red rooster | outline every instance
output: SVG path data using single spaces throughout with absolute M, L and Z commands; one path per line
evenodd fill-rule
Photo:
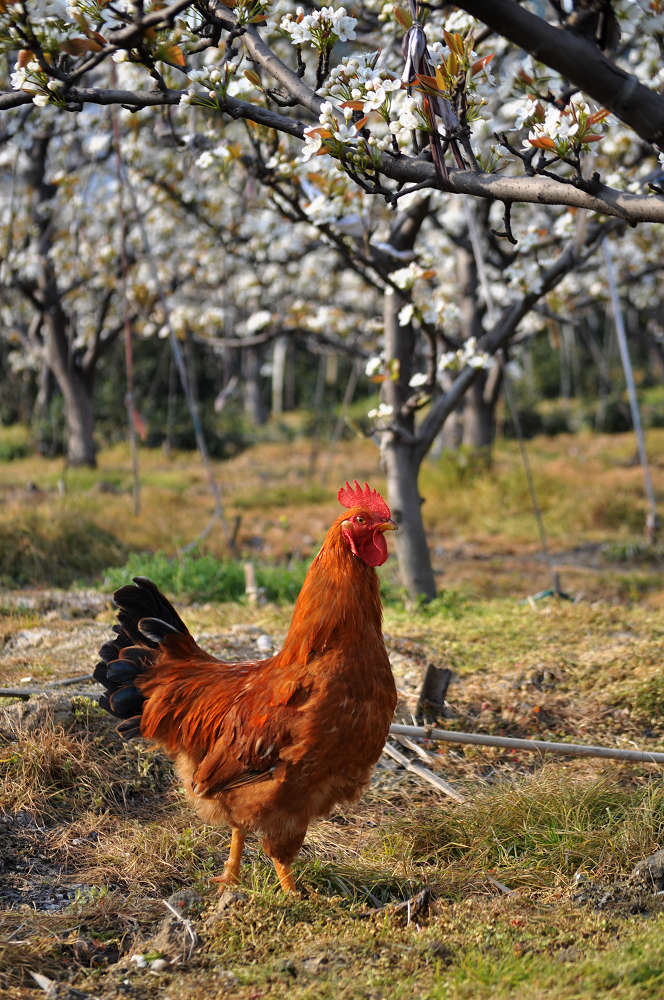
M 291 866 L 302 845 L 310 820 L 328 814 L 335 804 L 359 797 L 383 748 L 396 704 L 396 691 L 382 635 L 382 613 L 376 568 L 388 557 L 384 531 L 396 529 L 388 507 L 378 492 L 356 482 L 339 490 L 338 501 L 347 509 L 332 525 L 305 578 L 282 651 L 262 661 L 226 663 L 201 650 L 174 609 L 151 581 L 138 577 L 113 595 L 119 611 L 115 638 L 102 646 L 95 676 L 107 689 L 99 704 L 124 721 L 117 729 L 127 737 L 141 734 L 168 753 L 191 801 L 204 822 L 229 824 L 232 831 L 230 854 L 219 883 L 237 882 L 245 836 L 251 831 L 260 834 L 264 851 L 273 860 L 283 891 L 295 891 Z

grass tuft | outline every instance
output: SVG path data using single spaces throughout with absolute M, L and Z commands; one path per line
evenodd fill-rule
M 633 784 L 610 771 L 599 777 L 570 777 L 556 762 L 519 782 L 503 783 L 479 793 L 467 807 L 452 809 L 444 807 L 421 814 L 406 827 L 398 823 L 386 835 L 388 844 L 412 855 L 417 864 L 431 873 L 447 896 L 466 892 L 469 884 L 480 882 L 487 873 L 493 873 L 510 887 L 552 888 L 567 881 L 577 872 L 591 872 L 594 877 L 611 878 L 625 876 L 639 859 L 656 850 L 664 837 L 664 791 L 658 781 Z
M 53 586 L 68 586 L 79 578 L 94 575 L 103 567 L 121 561 L 126 555 L 126 548 L 115 536 L 90 519 L 73 512 L 60 510 L 47 514 L 28 509 L 0 522 L 0 584 L 7 586 L 46 584 Z
M 14 425 L 7 427 L 0 427 L 0 463 L 11 462 L 18 459 L 24 458 L 30 454 L 30 444 L 28 428 L 22 425 Z
M 104 587 L 113 589 L 123 585 L 135 576 L 147 576 L 168 593 L 194 601 L 213 601 L 226 602 L 243 600 L 245 596 L 245 576 L 242 563 L 234 560 L 220 560 L 211 555 L 191 553 L 171 558 L 160 552 L 155 554 L 133 554 L 122 567 L 108 569 L 105 574 Z M 260 564 L 256 568 L 257 583 L 267 599 L 276 603 L 292 603 L 296 599 L 308 568 L 308 562 L 299 561 L 287 566 Z
M 109 716 L 94 703 L 85 699 L 77 699 L 69 716 L 63 724 L 54 722 L 54 713 L 62 714 L 55 701 L 52 708 L 48 703 L 37 728 L 24 728 L 19 722 L 10 737 L 5 731 L 0 762 L 0 800 L 4 809 L 15 813 L 24 812 L 40 822 L 49 824 L 76 819 L 84 810 L 101 815 L 109 810 L 139 810 L 146 794 L 164 790 L 171 780 L 171 769 L 161 756 L 147 749 L 140 743 L 124 743 L 115 733 Z

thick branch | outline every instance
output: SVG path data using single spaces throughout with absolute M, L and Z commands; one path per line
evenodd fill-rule
M 634 76 L 610 61 L 592 41 L 563 28 L 554 27 L 513 0 L 460 0 L 457 5 L 530 54 L 537 60 L 558 71 L 567 79 L 613 113 L 645 140 L 664 148 L 664 97 L 643 84 Z
M 306 85 L 300 77 L 277 57 L 263 40 L 259 33 L 254 27 L 248 26 L 243 33 L 242 41 L 251 57 L 258 63 L 278 82 L 286 89 L 289 95 L 318 118 L 323 101 L 311 88 Z
M 620 218 L 630 223 L 649 222 L 664 222 L 664 196 L 625 193 L 599 183 L 593 195 L 571 184 L 540 176 L 509 177 L 457 169 L 449 170 L 448 192 L 501 201 L 570 206 Z M 135 91 L 92 89 L 74 89 L 67 93 L 72 103 L 120 104 L 135 110 L 152 106 L 179 104 L 182 91 Z M 221 110 L 234 118 L 246 119 L 301 139 L 307 127 L 305 123 L 258 105 L 228 96 L 221 100 Z M 379 167 L 384 176 L 401 184 L 412 183 L 435 188 L 439 187 L 434 165 L 428 161 L 405 156 L 381 155 Z M 31 102 L 30 94 L 19 93 L 0 96 L 0 109 Z M 4 98 L 19 99 L 13 103 L 3 104 Z
M 512 177 L 450 169 L 447 188 L 451 193 L 464 194 L 501 201 L 508 201 L 570 206 L 620 218 L 630 222 L 664 222 L 664 197 L 630 194 L 599 184 L 595 194 L 590 194 L 572 185 L 557 181 L 548 177 Z M 433 163 L 405 157 L 396 158 L 383 154 L 380 165 L 381 172 L 392 179 L 404 183 L 429 183 L 431 187 L 438 187 Z

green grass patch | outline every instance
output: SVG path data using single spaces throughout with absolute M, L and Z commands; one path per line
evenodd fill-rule
M 223 602 L 244 600 L 245 594 L 245 575 L 242 562 L 232 560 L 220 560 L 210 555 L 191 553 L 172 558 L 162 552 L 153 554 L 132 554 L 123 566 L 108 569 L 105 574 L 104 587 L 113 589 L 123 585 L 135 576 L 147 576 L 167 593 L 197 601 L 216 601 Z M 296 599 L 308 568 L 308 562 L 300 561 L 287 566 L 261 564 L 256 566 L 257 583 L 267 599 L 276 603 L 292 603 Z
M 238 560 L 219 559 L 211 555 L 193 551 L 179 556 L 169 556 L 163 552 L 131 554 L 123 566 L 108 568 L 104 574 L 103 585 L 105 589 L 114 589 L 123 585 L 135 576 L 146 576 L 153 580 L 161 590 L 178 597 L 195 601 L 239 602 L 246 598 L 244 563 Z M 257 584 L 266 600 L 277 604 L 293 604 L 297 598 L 310 565 L 310 560 L 292 560 L 287 564 L 261 562 L 255 564 Z M 384 603 L 403 607 L 403 588 L 390 577 L 384 576 L 381 580 L 381 591 Z M 450 598 L 440 598 L 435 607 L 449 603 Z
M 385 843 L 430 872 L 438 871 L 440 891 L 454 899 L 464 892 L 469 882 L 481 881 L 483 873 L 493 872 L 511 888 L 551 888 L 580 871 L 611 877 L 627 875 L 637 860 L 658 847 L 664 835 L 664 793 L 658 781 L 635 787 L 607 775 L 596 778 L 574 778 L 552 763 L 535 776 L 479 793 L 465 808 L 453 810 L 443 807 L 419 814 L 407 827 L 399 823 L 385 833 Z
M 15 425 L 7 427 L 0 427 L 0 463 L 9 462 L 26 457 L 31 451 L 28 428 L 22 425 Z
M 467 948 L 445 968 L 438 969 L 435 985 L 427 995 L 431 1000 L 510 1000 L 517 997 L 525 1000 L 576 1000 L 614 996 L 624 1000 L 658 1000 L 664 987 L 664 956 L 661 949 L 661 935 L 664 928 L 664 919 L 660 916 L 646 924 L 642 919 L 631 920 L 618 940 L 608 940 L 606 919 L 599 919 L 594 930 L 588 924 L 577 939 L 559 939 L 554 915 L 550 927 L 533 927 L 521 919 L 502 920 L 484 934 L 481 942 Z M 583 953 L 591 948 L 594 953 L 585 958 Z M 567 913 L 562 913 L 562 923 L 566 922 Z M 597 943 L 593 949 L 592 937 Z
M 664 545 L 660 543 L 649 543 L 642 538 L 634 537 L 624 540 L 618 540 L 606 543 L 602 548 L 603 555 L 609 560 L 622 563 L 655 564 L 664 562 Z

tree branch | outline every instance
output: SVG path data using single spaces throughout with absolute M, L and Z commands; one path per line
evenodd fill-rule
M 631 224 L 642 222 L 664 222 L 664 196 L 631 194 L 599 183 L 592 194 L 568 183 L 541 176 L 508 177 L 453 168 L 450 172 L 446 188 L 447 192 L 500 201 L 568 206 L 619 218 Z M 67 96 L 74 103 L 119 104 L 134 110 L 148 107 L 179 104 L 183 91 L 130 91 L 106 89 L 72 89 Z M 219 99 L 221 111 L 236 119 L 245 119 L 286 134 L 302 139 L 308 126 L 301 121 L 252 103 L 227 96 Z M 411 183 L 438 189 L 439 183 L 434 166 L 430 161 L 412 157 L 381 154 L 378 170 L 386 177 L 400 184 Z M 31 102 L 31 95 L 23 93 L 0 95 L 0 109 Z M 15 103 L 3 104 L 4 98 L 11 98 Z
M 594 42 L 569 30 L 553 26 L 543 19 L 531 13 L 514 0 L 461 0 L 457 5 L 530 54 L 537 60 L 556 70 L 604 107 L 609 109 L 643 139 L 664 148 L 664 95 L 651 90 L 632 75 L 608 59 Z
M 463 194 L 505 202 L 509 201 L 556 205 L 565 205 L 620 218 L 630 223 L 664 221 L 664 197 L 631 194 L 600 184 L 593 195 L 571 185 L 545 177 L 507 177 L 500 175 L 450 169 L 447 190 L 452 193 Z M 383 153 L 380 164 L 381 173 L 401 183 L 412 182 L 429 182 L 431 187 L 438 187 L 434 167 L 430 162 L 404 157 L 395 158 Z
M 242 36 L 242 41 L 250 56 L 258 63 L 279 83 L 286 89 L 288 93 L 296 102 L 309 110 L 318 119 L 323 101 L 311 88 L 306 85 L 300 77 L 277 57 L 263 40 L 256 28 L 247 25 Z
M 582 262 L 590 253 L 594 252 L 595 246 L 611 224 L 606 223 L 595 226 L 589 233 L 584 244 L 586 253 L 579 249 L 575 240 L 571 241 L 554 262 L 541 276 L 536 288 L 524 295 L 521 300 L 505 310 L 497 324 L 478 341 L 478 349 L 493 356 L 515 333 L 521 320 L 533 307 L 538 300 L 547 293 L 573 268 Z M 417 466 L 423 460 L 448 415 L 454 410 L 467 390 L 483 369 L 467 366 L 459 374 L 448 391 L 434 401 L 427 415 L 418 429 L 415 459 Z

